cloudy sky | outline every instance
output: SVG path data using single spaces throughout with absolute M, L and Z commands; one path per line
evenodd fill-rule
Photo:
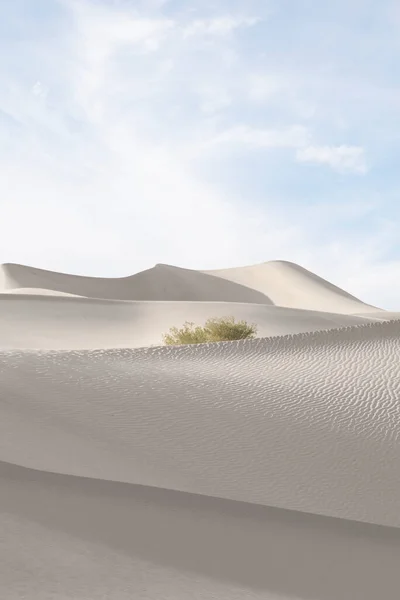
M 124 276 L 160 263 L 200 269 L 221 268 L 281 259 L 297 262 L 372 303 L 395 309 L 400 307 L 400 201 L 399 165 L 400 147 L 400 8 L 398 2 L 361 0 L 212 0 L 0 0 L 0 260 L 95 276 Z

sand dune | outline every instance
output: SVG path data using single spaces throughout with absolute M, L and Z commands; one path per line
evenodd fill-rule
M 238 319 L 244 319 L 257 324 L 259 337 L 314 331 L 370 322 L 371 318 L 352 315 L 334 314 L 270 306 L 263 304 L 216 302 L 142 302 L 110 301 L 63 296 L 55 297 L 50 293 L 42 296 L 40 291 L 40 295 L 0 294 L 0 328 L 2 333 L 0 344 L 1 348 L 60 349 L 137 347 L 162 344 L 162 335 L 173 326 L 179 326 L 186 320 L 203 325 L 208 318 L 231 315 Z
M 122 279 L 98 279 L 50 272 L 16 265 L 3 265 L 0 276 L 0 597 L 12 600 L 28 598 L 182 600 L 186 598 L 276 600 L 391 600 L 398 596 L 400 549 L 400 369 L 400 315 L 373 308 L 295 264 L 279 262 L 205 273 L 163 265 Z M 228 314 L 258 324 L 259 340 L 177 347 L 152 347 L 171 326 Z
M 122 278 L 102 278 L 84 277 L 52 272 L 19 265 L 3 265 L 0 280 L 0 290 L 6 291 L 22 288 L 38 288 L 93 298 L 102 299 L 166 301 L 227 301 L 272 304 L 269 298 L 262 293 L 240 284 L 197 271 L 165 265 L 159 265 L 131 276 Z
M 43 289 L 94 298 L 104 299 L 166 301 L 204 301 L 245 302 L 338 313 L 352 314 L 380 311 L 375 307 L 371 307 L 316 275 L 297 265 L 283 261 L 276 261 L 247 267 L 205 272 L 186 269 L 160 264 L 150 269 L 125 278 L 109 279 L 78 276 L 52 272 L 19 265 L 7 264 L 2 266 L 0 272 L 0 291 L 12 291 L 20 288 Z
M 173 326 L 180 326 L 185 320 L 203 324 L 208 318 L 229 315 L 255 323 L 260 337 L 321 330 L 395 318 L 378 309 L 374 309 L 302 268 L 281 261 L 240 269 L 231 269 L 213 274 L 161 265 L 129 277 L 117 279 L 102 279 L 56 273 L 13 264 L 3 265 L 0 271 L 0 323 L 2 334 L 0 348 L 57 349 L 136 347 L 162 344 L 162 335 Z
M 219 344 L 130 350 L 47 352 L 12 351 L 0 353 L 3 400 L 0 429 L 0 456 L 6 461 L 28 467 L 72 475 L 122 481 L 386 525 L 400 527 L 400 493 L 395 491 L 400 471 L 399 378 L 400 320 L 316 333 Z
M 349 314 L 377 311 L 378 309 L 362 302 L 348 293 L 300 266 L 286 261 L 274 261 L 258 265 L 220 270 L 204 271 L 204 273 L 228 280 L 251 288 L 268 296 L 273 304 L 288 307 Z

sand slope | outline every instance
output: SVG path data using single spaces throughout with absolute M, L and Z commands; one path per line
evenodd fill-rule
M 400 348 L 400 320 L 324 332 L 240 342 L 164 348 L 62 352 L 4 352 L 0 355 L 2 395 L 0 426 L 0 455 L 3 460 L 28 467 L 73 475 L 123 481 L 385 525 L 400 526 L 400 418 L 400 381 L 398 359 Z
M 257 325 L 259 337 L 313 331 L 370 322 L 371 318 L 284 308 L 262 304 L 215 302 L 144 302 L 110 301 L 45 294 L 41 295 L 23 294 L 0 294 L 0 348 L 59 349 L 137 347 L 162 344 L 162 335 L 173 326 L 181 326 L 186 320 L 203 325 L 208 318 L 231 315 Z
M 393 600 L 397 598 L 399 581 L 400 531 L 244 504 L 150 488 L 36 472 L 0 463 L 0 595 L 6 600 L 115 600 L 217 600 Z

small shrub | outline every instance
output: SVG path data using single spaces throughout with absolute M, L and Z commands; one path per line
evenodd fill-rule
M 191 322 L 185 322 L 182 328 L 172 327 L 169 332 L 163 336 L 163 342 L 167 345 L 197 344 L 211 342 L 229 341 L 254 338 L 257 332 L 257 328 L 255 324 L 249 324 L 245 321 L 235 321 L 234 317 L 224 317 L 220 318 L 212 318 L 207 320 L 204 327 L 196 326 Z
M 169 345 L 192 344 L 203 343 L 207 342 L 205 329 L 199 326 L 195 327 L 194 323 L 189 322 L 185 322 L 182 328 L 172 327 L 169 332 L 163 336 L 163 340 L 165 344 Z

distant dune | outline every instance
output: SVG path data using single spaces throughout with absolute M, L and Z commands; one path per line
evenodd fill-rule
M 250 288 L 267 295 L 273 304 L 287 307 L 350 314 L 373 311 L 377 309 L 362 302 L 348 293 L 300 266 L 286 261 L 273 261 L 266 263 L 246 267 L 221 270 L 205 271 L 210 275 L 225 279 Z
M 107 279 L 76 276 L 58 273 L 12 264 L 2 265 L 0 273 L 0 291 L 15 290 L 21 288 L 44 289 L 92 298 L 145 301 L 194 301 L 245 302 L 338 313 L 352 314 L 379 310 L 366 304 L 314 274 L 297 265 L 283 261 L 275 261 L 247 267 L 213 271 L 197 271 L 159 264 L 152 268 L 125 278 Z
M 51 272 L 18 265 L 3 265 L 0 281 L 0 290 L 6 291 L 21 288 L 38 288 L 93 298 L 102 299 L 145 301 L 209 301 L 244 302 L 268 304 L 272 304 L 271 300 L 263 293 L 232 281 L 197 271 L 164 265 L 159 265 L 147 270 L 128 277 L 112 279 L 84 277 Z
M 280 261 L 242 268 L 203 272 L 162 265 L 123 279 L 105 279 L 74 276 L 11 264 L 0 268 L 0 597 L 9 600 L 77 599 L 206 600 L 392 600 L 398 596 L 400 549 L 400 316 L 371 306 L 297 265 Z M 202 324 L 209 317 L 230 315 L 258 324 L 258 340 L 170 347 L 160 347 L 162 334 L 187 320 Z

